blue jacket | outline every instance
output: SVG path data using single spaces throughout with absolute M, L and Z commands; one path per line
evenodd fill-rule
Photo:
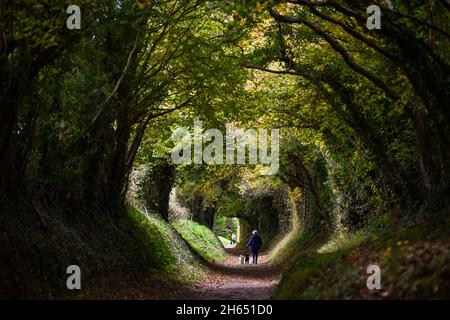
M 262 245 L 262 241 L 260 236 L 258 234 L 253 234 L 247 244 L 247 246 L 251 246 L 252 250 L 258 250 L 260 249 Z

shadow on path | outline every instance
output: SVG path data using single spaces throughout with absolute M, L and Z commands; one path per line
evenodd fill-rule
M 261 300 L 270 298 L 279 280 L 280 274 L 279 270 L 271 265 L 267 262 L 268 252 L 262 252 L 259 258 L 259 264 L 239 264 L 239 256 L 242 250 L 231 248 L 227 248 L 228 257 L 223 262 L 211 264 L 209 273 L 195 285 L 187 287 L 180 288 L 174 292 L 174 299 L 225 300 L 239 300 L 243 299 L 250 300 Z

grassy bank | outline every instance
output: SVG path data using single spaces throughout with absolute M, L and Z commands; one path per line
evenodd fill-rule
M 128 298 L 120 292 L 127 292 L 145 282 L 155 284 L 169 281 L 173 283 L 184 283 L 193 281 L 203 274 L 203 268 L 193 255 L 190 249 L 170 225 L 156 218 L 147 217 L 137 210 L 129 208 L 123 210 L 117 219 L 99 209 L 94 210 L 72 209 L 46 206 L 39 202 L 18 201 L 15 205 L 3 205 L 0 209 L 0 259 L 0 298 L 39 299 L 70 298 Z M 82 290 L 68 290 L 66 286 L 67 275 L 66 270 L 69 265 L 78 265 L 81 270 L 81 280 Z M 147 294 L 157 298 L 157 291 Z M 134 298 L 140 298 L 137 292 Z
M 219 235 L 218 238 L 221 242 L 223 246 L 230 245 L 231 241 L 231 240 L 226 238 Z
M 152 273 L 169 280 L 175 280 L 184 283 L 188 283 L 197 280 L 204 270 L 193 255 L 189 247 L 174 228 L 170 224 L 155 216 L 148 216 L 134 208 L 128 206 L 128 213 L 121 221 L 121 225 L 123 229 L 132 231 L 135 238 L 134 249 L 145 257 L 146 264 L 151 268 Z
M 293 237 L 288 245 L 278 253 L 282 255 L 291 257 L 274 297 L 279 299 L 407 299 L 450 298 L 450 218 L 441 218 L 432 223 L 426 222 L 414 226 L 400 227 L 396 230 L 389 230 L 379 234 L 363 231 L 344 237 L 332 237 L 329 241 L 318 246 L 303 250 L 299 249 L 295 250 L 294 242 L 302 237 Z M 368 290 L 367 285 L 367 267 L 374 264 L 381 268 L 381 290 Z
M 210 229 L 205 226 L 201 225 L 196 222 L 190 220 L 180 219 L 173 223 L 174 228 L 176 229 L 183 238 L 191 247 L 194 250 L 202 257 L 206 260 L 211 262 L 218 261 L 225 259 L 226 253 L 223 246 L 218 238 Z

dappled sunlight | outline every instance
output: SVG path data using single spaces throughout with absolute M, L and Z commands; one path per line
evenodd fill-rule
M 260 257 L 260 263 L 256 264 L 239 264 L 239 255 L 235 250 L 230 249 L 226 260 L 212 265 L 209 274 L 205 275 L 196 285 L 184 288 L 178 292 L 180 298 L 187 297 L 190 299 L 223 299 L 232 300 L 239 299 L 252 300 L 267 299 L 271 297 L 280 278 L 280 271 L 268 263 L 268 257 L 267 253 L 262 253 Z
M 344 248 L 348 247 L 357 246 L 365 240 L 369 238 L 369 235 L 363 231 L 359 231 L 355 233 L 351 233 L 343 234 L 336 236 L 331 236 L 329 240 L 317 249 L 317 253 L 323 254 L 326 253 L 331 253 Z
M 275 246 L 271 249 L 269 256 L 269 261 L 275 260 L 280 253 L 281 251 L 285 251 L 286 250 L 288 246 L 292 246 L 294 241 L 298 238 L 300 233 L 299 228 L 294 228 L 280 240 L 281 241 L 276 242 Z

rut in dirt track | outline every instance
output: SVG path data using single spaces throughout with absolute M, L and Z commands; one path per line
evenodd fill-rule
M 239 257 L 240 253 L 237 249 L 226 248 L 228 255 L 225 261 L 219 263 L 211 264 L 209 273 L 195 285 L 176 290 L 174 299 L 197 299 L 220 300 L 260 300 L 269 299 L 272 295 L 280 277 L 279 270 L 267 262 L 268 254 L 264 252 L 260 254 L 258 264 L 239 264 Z

